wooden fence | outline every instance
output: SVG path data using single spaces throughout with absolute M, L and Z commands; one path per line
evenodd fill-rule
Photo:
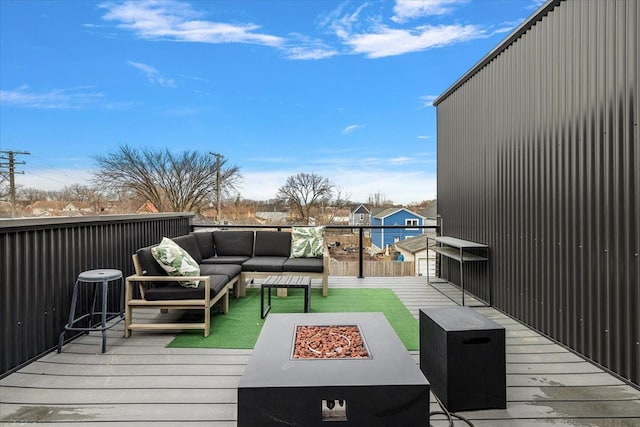
M 363 261 L 363 273 L 364 277 L 382 277 L 405 276 L 414 276 L 415 272 L 414 261 L 407 261 L 403 262 L 393 261 Z M 336 276 L 353 276 L 357 277 L 359 274 L 358 268 L 359 266 L 357 261 L 338 261 L 331 258 L 329 271 L 329 275 Z

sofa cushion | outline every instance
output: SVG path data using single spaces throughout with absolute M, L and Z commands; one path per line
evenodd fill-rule
M 202 256 L 200 252 L 198 243 L 195 236 L 191 234 L 187 235 L 175 237 L 171 239 L 182 248 L 199 264 L 202 260 Z
M 322 273 L 324 269 L 323 266 L 323 260 L 320 258 L 290 258 L 284 263 L 283 270 L 285 272 L 313 272 Z
M 196 239 L 201 256 L 202 260 L 203 259 L 209 258 L 215 255 L 213 236 L 212 232 L 208 231 L 206 232 L 190 232 Z
M 284 263 L 289 258 L 285 257 L 279 257 L 261 256 L 259 257 L 253 257 L 248 260 L 242 264 L 243 271 L 258 272 L 282 272 Z
M 248 256 L 215 256 L 209 258 L 203 259 L 201 264 L 235 264 L 240 265 L 251 258 Z
M 218 256 L 246 256 L 250 257 L 253 255 L 254 233 L 253 231 L 213 231 L 213 237 L 216 254 Z
M 223 275 L 227 276 L 229 280 L 234 277 L 241 273 L 242 269 L 241 265 L 237 264 L 200 264 L 201 275 L 205 276 L 208 275 Z
M 151 253 L 160 266 L 167 272 L 169 276 L 200 276 L 200 271 L 199 266 L 195 261 L 188 253 L 172 240 L 164 237 L 159 245 L 151 248 Z M 186 282 L 180 282 L 181 286 L 194 288 L 198 286 L 198 280 Z
M 318 227 L 293 227 L 291 234 L 291 258 L 322 257 L 324 250 L 324 226 Z
M 142 270 L 140 274 L 147 276 L 168 276 L 167 272 L 159 265 L 152 254 L 151 249 L 157 245 L 153 245 L 136 250 L 136 254 Z
M 254 256 L 264 256 L 289 257 L 291 250 L 291 233 L 287 232 L 267 231 L 256 231 L 255 236 L 255 241 Z
M 172 282 L 162 286 L 156 285 L 155 287 L 148 289 L 145 293 L 145 299 L 149 301 L 177 300 L 192 299 L 203 299 L 205 295 L 204 281 L 201 281 L 196 288 L 188 288 Z M 211 275 L 210 297 L 217 295 L 225 286 L 228 282 L 228 279 L 226 275 Z

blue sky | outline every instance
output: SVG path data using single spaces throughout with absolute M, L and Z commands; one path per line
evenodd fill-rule
M 97 155 L 113 152 L 121 145 L 220 152 L 243 174 L 240 197 L 262 200 L 272 198 L 288 176 L 301 172 L 316 173 L 328 178 L 353 201 L 364 201 L 377 192 L 399 204 L 436 198 L 436 110 L 430 103 L 544 3 L 540 0 L 485 0 L 333 1 L 329 0 L 177 1 L 56 1 L 0 0 L 0 150 L 28 151 L 15 182 L 21 186 L 55 190 L 71 184 L 89 184 Z

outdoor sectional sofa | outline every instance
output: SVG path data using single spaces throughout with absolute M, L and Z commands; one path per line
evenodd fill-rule
M 139 249 L 133 257 L 135 274 L 126 278 L 125 299 L 125 338 L 134 330 L 203 329 L 205 338 L 210 332 L 210 309 L 215 303 L 221 302 L 221 313 L 227 313 L 229 292 L 233 289 L 236 297 L 246 295 L 246 281 L 273 275 L 299 275 L 321 278 L 323 297 L 328 295 L 328 252 L 324 244 L 323 257 L 291 258 L 291 233 L 278 231 L 201 231 L 171 239 L 188 253 L 200 267 L 200 276 L 171 276 L 156 262 L 151 250 L 155 245 Z M 133 323 L 133 308 L 176 309 L 202 309 L 204 313 L 203 323 Z M 178 282 L 201 280 L 197 288 L 183 287 Z M 134 296 L 134 285 L 138 284 L 139 296 Z

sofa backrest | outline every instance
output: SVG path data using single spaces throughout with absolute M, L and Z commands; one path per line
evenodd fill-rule
M 142 271 L 138 271 L 135 273 L 148 276 L 168 276 L 167 272 L 159 265 L 151 253 L 151 248 L 152 248 L 158 245 L 153 245 L 151 246 L 145 247 L 137 250 L 136 253 Z
M 198 243 L 195 236 L 191 234 L 172 238 L 172 240 L 182 248 L 199 264 L 202 262 L 203 257 L 201 254 Z
M 214 256 L 215 254 L 213 235 L 212 231 L 205 231 L 201 232 L 190 232 L 196 239 L 198 246 L 202 259 L 206 259 Z
M 261 256 L 289 257 L 291 253 L 291 232 L 265 231 L 256 231 L 255 236 L 255 243 L 254 256 Z
M 253 255 L 254 237 L 254 231 L 213 231 L 213 239 L 217 256 L 246 256 L 250 257 Z

